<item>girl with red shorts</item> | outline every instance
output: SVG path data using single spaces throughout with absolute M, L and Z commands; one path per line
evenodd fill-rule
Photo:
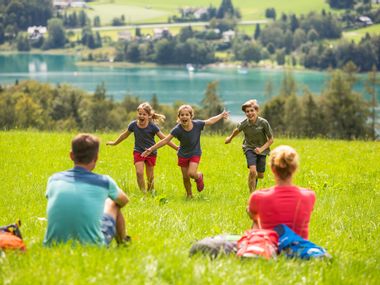
M 193 108 L 189 105 L 181 105 L 178 110 L 178 115 L 177 124 L 166 137 L 159 142 L 147 149 L 143 154 L 143 156 L 148 156 L 157 149 L 170 142 L 173 137 L 175 137 L 181 142 L 177 153 L 178 157 L 178 164 L 181 168 L 184 186 L 186 191 L 187 198 L 193 198 L 191 180 L 192 178 L 196 183 L 197 189 L 200 193 L 204 188 L 203 174 L 198 171 L 198 167 L 202 153 L 200 145 L 200 136 L 204 126 L 212 125 L 224 118 L 224 119 L 228 118 L 229 112 L 224 111 L 218 115 L 205 120 L 193 120 L 194 114 Z
M 140 189 L 145 195 L 147 191 L 154 194 L 154 166 L 156 165 L 157 151 L 153 152 L 148 156 L 142 156 L 142 153 L 148 148 L 155 144 L 154 138 L 156 134 L 161 140 L 166 136 L 161 132 L 159 128 L 155 123 L 162 122 L 165 118 L 165 116 L 160 114 L 155 113 L 150 104 L 146 102 L 139 105 L 137 109 L 137 120 L 132 121 L 128 126 L 128 128 L 114 141 L 107 142 L 107 145 L 115 146 L 127 138 L 132 133 L 134 133 L 135 140 L 133 156 L 134 156 L 134 163 L 136 171 L 137 182 Z M 173 149 L 177 150 L 178 148 L 174 143 L 168 143 Z M 144 176 L 144 166 L 147 178 L 147 183 L 145 183 Z

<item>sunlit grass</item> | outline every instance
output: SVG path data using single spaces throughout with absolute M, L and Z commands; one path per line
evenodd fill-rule
M 26 254 L 10 253 L 0 259 L 0 284 L 241 284 L 380 284 L 379 262 L 380 252 L 378 245 L 379 229 L 380 161 L 380 143 L 360 141 L 298 140 L 275 138 L 275 145 L 290 144 L 300 153 L 301 165 L 295 181 L 299 185 L 313 189 L 316 193 L 317 199 L 310 226 L 310 239 L 327 248 L 334 258 L 332 262 L 313 261 L 309 262 L 291 261 L 281 258 L 276 261 L 254 260 L 240 260 L 234 257 L 224 257 L 213 260 L 200 256 L 189 258 L 188 253 L 191 244 L 197 239 L 221 233 L 241 233 L 251 225 L 245 211 L 248 192 L 246 183 L 247 170 L 241 148 L 241 137 L 237 137 L 230 145 L 224 145 L 224 137 L 202 135 L 203 152 L 200 169 L 205 175 L 205 190 L 201 194 L 195 193 L 195 199 L 187 202 L 174 150 L 168 147 L 160 149 L 155 171 L 157 198 L 143 199 L 137 187 L 132 160 L 133 137 L 115 147 L 106 147 L 104 142 L 115 138 L 118 134 L 98 134 L 102 141 L 99 162 L 94 172 L 108 174 L 129 194 L 131 201 L 123 210 L 127 220 L 127 226 L 134 243 L 126 249 L 113 246 L 109 249 L 64 246 L 50 249 L 43 248 L 41 244 L 47 223 L 40 218 L 45 217 L 46 201 L 44 196 L 47 179 L 52 173 L 73 167 L 68 155 L 72 133 L 51 133 L 13 131 L 0 133 L 0 175 L 2 179 L 0 206 L 0 225 L 8 224 L 20 218 L 24 224 L 21 229 L 28 247 Z M 264 180 L 259 183 L 259 188 L 270 187 L 273 183 L 273 176 L 267 171 Z
M 344 38 L 351 41 L 352 40 L 358 43 L 367 33 L 372 36 L 379 35 L 380 35 L 380 24 L 377 24 L 373 25 L 351 31 L 343 32 L 343 38 Z
M 211 5 L 218 8 L 222 0 L 192 0 L 194 1 L 184 0 L 180 1 L 176 0 L 168 0 L 164 1 L 156 0 L 147 1 L 131 0 L 99 0 L 87 3 L 95 10 L 89 11 L 89 15 L 92 17 L 96 15 L 100 16 L 102 20 L 102 24 L 110 23 L 114 17 L 119 17 L 123 14 L 127 22 L 139 23 L 144 22 L 148 23 L 157 22 L 166 22 L 169 16 L 180 14 L 177 9 L 187 7 L 203 7 L 207 8 Z M 312 11 L 320 12 L 321 10 L 330 11 L 329 5 L 323 0 L 303 1 L 305 0 L 293 0 L 290 6 L 288 1 L 278 0 L 253 0 L 249 1 L 243 0 L 233 0 L 234 7 L 240 10 L 243 20 L 256 20 L 265 18 L 265 10 L 268 8 L 275 8 L 278 16 L 282 13 L 307 14 Z

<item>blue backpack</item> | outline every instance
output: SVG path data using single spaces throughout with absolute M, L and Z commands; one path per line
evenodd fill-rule
M 284 253 L 286 257 L 291 258 L 298 258 L 308 260 L 314 258 L 326 258 L 330 259 L 331 255 L 323 248 L 309 241 L 304 239 L 291 230 L 290 228 L 283 224 L 280 224 L 273 229 L 278 233 L 279 238 L 278 249 L 279 253 Z

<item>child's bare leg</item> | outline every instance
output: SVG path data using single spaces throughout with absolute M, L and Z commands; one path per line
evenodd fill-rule
M 251 193 L 256 190 L 256 179 L 258 176 L 255 165 L 250 165 L 249 167 L 248 184 L 249 189 Z
M 115 219 L 116 223 L 116 233 L 115 238 L 118 243 L 122 242 L 126 236 L 125 220 L 120 208 L 114 201 L 109 198 L 107 198 L 105 202 L 104 213 L 109 215 L 113 217 Z
M 145 167 L 147 179 L 147 190 L 150 191 L 154 190 L 154 166 L 149 166 L 151 165 L 146 164 L 146 169 Z
M 144 161 L 139 161 L 135 163 L 136 175 L 138 186 L 141 191 L 145 194 L 146 192 L 146 190 L 144 178 Z
M 196 180 L 199 178 L 200 174 L 201 173 L 197 172 L 198 166 L 199 164 L 195 162 L 191 162 L 189 163 L 188 172 L 188 176 L 193 179 Z
M 181 167 L 182 174 L 183 178 L 183 182 L 187 195 L 188 198 L 193 198 L 192 191 L 191 187 L 192 188 L 191 184 L 190 177 L 188 174 L 188 168 L 190 167 Z

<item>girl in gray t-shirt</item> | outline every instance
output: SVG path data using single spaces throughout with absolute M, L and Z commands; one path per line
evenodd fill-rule
M 212 125 L 224 118 L 224 119 L 228 118 L 229 112 L 224 111 L 218 115 L 205 120 L 193 120 L 194 112 L 190 105 L 181 105 L 178 110 L 178 115 L 177 124 L 165 138 L 146 150 L 143 154 L 143 156 L 148 156 L 157 149 L 170 142 L 173 137 L 176 137 L 180 142 L 180 146 L 177 153 L 178 157 L 178 164 L 181 168 L 184 186 L 186 190 L 187 198 L 193 198 L 192 191 L 191 179 L 194 179 L 196 183 L 197 189 L 200 193 L 204 189 L 203 174 L 198 171 L 198 167 L 202 153 L 200 143 L 200 136 L 204 126 Z
M 137 109 L 137 120 L 132 121 L 128 126 L 127 130 L 120 134 L 118 138 L 114 141 L 107 142 L 107 145 L 115 146 L 127 138 L 132 133 L 134 133 L 135 140 L 133 153 L 136 172 L 137 182 L 140 189 L 145 195 L 147 191 L 153 195 L 155 194 L 154 189 L 154 169 L 156 162 L 157 151 L 153 152 L 149 156 L 143 157 L 142 154 L 146 149 L 154 145 L 155 141 L 154 139 L 156 135 L 161 139 L 166 138 L 155 123 L 165 120 L 165 116 L 160 114 L 155 113 L 150 104 L 146 102 L 139 105 Z M 173 143 L 168 143 L 173 149 L 177 150 L 179 148 Z M 145 183 L 144 176 L 144 167 L 147 177 L 147 183 Z

